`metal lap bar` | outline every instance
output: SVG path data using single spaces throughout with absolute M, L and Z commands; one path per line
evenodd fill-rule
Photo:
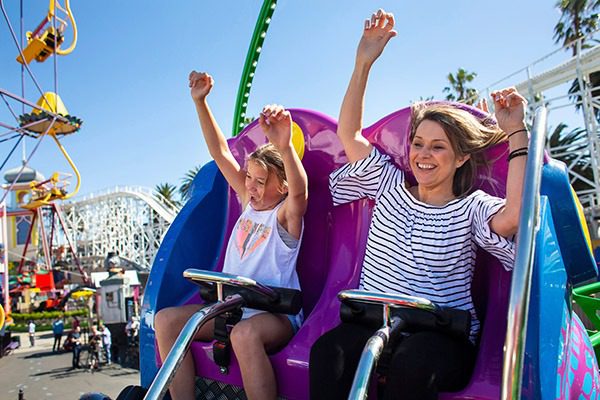
M 279 298 L 279 294 L 269 287 L 251 279 L 245 277 L 219 272 L 196 269 L 191 268 L 184 271 L 183 276 L 188 279 L 198 282 L 215 283 L 218 287 L 223 284 L 227 284 L 232 286 L 243 287 L 265 296 L 271 300 L 276 300 Z
M 405 295 L 355 290 L 345 290 L 338 293 L 338 297 L 341 301 L 348 300 L 352 300 L 365 303 L 378 304 L 387 304 L 391 306 L 396 306 L 419 309 L 427 311 L 435 312 L 439 310 L 439 307 L 434 303 L 424 298 Z
M 368 391 L 372 373 L 376 366 L 383 351 L 389 340 L 391 334 L 398 329 L 402 329 L 405 323 L 400 317 L 394 317 L 389 321 L 384 319 L 384 326 L 377 330 L 374 335 L 369 338 L 363 350 L 354 378 L 348 400 L 363 400 L 368 398 Z M 384 305 L 385 310 L 384 313 L 389 313 L 389 305 Z
M 397 330 L 404 328 L 406 322 L 399 317 L 390 317 L 390 309 L 396 307 L 402 307 L 418 309 L 433 312 L 439 311 L 439 307 L 434 303 L 426 299 L 412 296 L 355 290 L 347 290 L 339 293 L 338 297 L 341 301 L 348 300 L 359 302 L 374 304 L 379 304 L 383 306 L 383 326 L 370 337 L 363 350 L 354 378 L 348 399 L 355 400 L 360 400 L 367 399 L 370 380 L 373 372 L 385 347 L 389 340 L 391 334 Z
M 223 313 L 234 310 L 241 306 L 245 300 L 240 295 L 236 294 L 226 298 L 223 302 L 219 302 L 201 309 L 191 317 L 183 328 L 171 350 L 165 360 L 157 375 L 150 386 L 144 400 L 158 400 L 163 398 L 172 380 L 175 373 L 187 352 L 195 336 L 202 326 L 208 321 Z
M 541 172 L 543 161 L 543 152 L 546 134 L 546 118 L 547 112 L 545 107 L 539 107 L 536 111 L 531 137 L 523 187 L 521 212 L 516 240 L 517 246 L 511 286 L 510 299 L 508 310 L 506 337 L 504 347 L 502 385 L 501 383 L 501 399 L 519 399 L 521 395 L 522 377 L 526 337 L 527 320 L 536 237 L 539 226 L 539 216 L 541 176 Z

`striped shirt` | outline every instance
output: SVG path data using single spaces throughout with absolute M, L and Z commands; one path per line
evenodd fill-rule
M 464 197 L 455 199 L 443 206 L 434 206 L 416 200 L 405 186 L 404 172 L 392 163 L 390 157 L 374 149 L 367 158 L 346 165 L 331 173 L 329 184 L 335 206 L 363 198 L 375 199 L 375 206 L 369 231 L 364 261 L 360 279 L 360 289 L 422 297 L 441 305 L 467 310 L 471 313 L 472 321 L 470 339 L 474 342 L 480 329 L 480 323 L 476 315 L 471 292 L 471 285 L 478 246 L 495 256 L 507 270 L 511 270 L 514 260 L 514 243 L 490 230 L 489 221 L 504 206 L 505 200 L 478 190 Z

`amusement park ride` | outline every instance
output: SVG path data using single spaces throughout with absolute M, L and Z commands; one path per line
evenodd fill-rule
M 477 310 L 483 321 L 476 365 L 469 384 L 461 392 L 440 394 L 441 399 L 596 399 L 600 393 L 598 366 L 588 334 L 573 308 L 573 287 L 584 287 L 579 296 L 589 296 L 596 288 L 581 285 L 598 279 L 598 269 L 592 253 L 592 239 L 598 239 L 597 222 L 593 216 L 600 205 L 600 181 L 591 182 L 592 189 L 587 192 L 585 213 L 571 187 L 571 170 L 548 156 L 545 147 L 547 110 L 540 106 L 533 123 L 523 201 L 528 207 L 522 211 L 516 260 L 513 273 L 504 271 L 497 260 L 482 252 L 478 256 L 472 290 Z M 189 351 L 195 360 L 197 388 L 209 398 L 245 399 L 240 372 L 234 354 L 229 362 L 213 359 L 214 343 L 193 342 L 194 333 L 208 320 L 246 305 L 267 310 L 294 314 L 297 310 L 299 293 L 282 294 L 279 288 L 271 288 L 247 278 L 220 273 L 226 241 L 240 212 L 240 204 L 214 164 L 207 164 L 195 179 L 196 190 L 168 231 L 154 263 L 142 308 L 141 353 L 141 386 L 125 388 L 119 399 L 159 399 L 163 397 L 182 357 Z M 378 324 L 381 328 L 366 345 L 355 376 L 350 399 L 377 398 L 376 376 L 380 354 L 399 318 L 410 324 L 414 312 L 429 313 L 434 316 L 432 325 L 423 324 L 419 329 L 447 329 L 461 325 L 446 321 L 446 328 L 435 324 L 443 310 L 426 299 L 350 290 L 357 287 L 373 204 L 365 201 L 333 208 L 328 192 L 327 175 L 346 162 L 342 146 L 336 135 L 336 121 L 319 113 L 305 110 L 292 110 L 293 119 L 298 125 L 304 141 L 303 163 L 310 182 L 309 206 L 305 219 L 305 232 L 297 267 L 302 289 L 301 302 L 306 320 L 289 344 L 271 357 L 278 383 L 279 397 L 291 399 L 308 399 L 308 365 L 310 349 L 317 338 L 343 320 L 357 323 Z M 408 107 L 389 115 L 362 131 L 366 138 L 404 167 L 411 113 Z M 164 307 L 201 302 L 208 305 L 193 316 L 184 328 L 170 354 L 162 362 L 157 355 L 153 321 L 155 313 Z M 507 172 L 506 147 L 504 143 L 488 151 L 495 183 L 481 177 L 479 188 L 501 197 Z M 255 120 L 227 143 L 239 163 L 265 140 Z M 264 1 L 245 65 L 257 68 L 256 36 L 264 38 L 276 2 Z M 570 64 L 560 83 L 573 76 L 586 80 L 588 74 L 599 69 L 597 57 L 581 51 Z M 247 104 L 249 86 L 245 68 L 239 90 L 233 132 L 237 133 L 240 125 L 238 106 Z M 589 133 L 589 149 L 595 152 L 598 132 L 592 129 Z M 586 222 L 586 216 L 594 228 L 591 237 Z M 599 156 L 597 152 L 591 154 L 594 167 Z M 593 314 L 599 308 L 587 307 Z
M 67 228 L 59 202 L 72 198 L 80 189 L 80 173 L 58 138 L 75 133 L 81 128 L 82 120 L 69 114 L 57 91 L 43 93 L 29 66 L 33 60 L 42 63 L 52 55 L 67 55 L 74 50 L 77 40 L 77 28 L 68 0 L 63 8 L 60 3 L 52 0 L 45 17 L 35 30 L 26 34 L 27 46 L 22 48 L 12 27 L 2 3 L 2 10 L 18 51 L 16 60 L 23 65 L 21 79 L 23 83 L 26 71 L 40 93 L 40 99 L 35 103 L 26 100 L 23 93 L 19 96 L 0 88 L 0 93 L 15 119 L 15 124 L 0 123 L 5 130 L 2 135 L 17 134 L 18 140 L 1 165 L 5 166 L 13 152 L 24 137 L 31 137 L 39 142 L 19 170 L 7 175 L 9 181 L 3 186 L 5 192 L 0 201 L 3 205 L 10 194 L 13 198 L 13 208 L 3 207 L 4 212 L 2 216 L 4 224 L 11 218 L 27 222 L 19 225 L 21 243 L 17 243 L 16 234 L 11 248 L 21 247 L 22 253 L 18 260 L 16 285 L 9 292 L 17 292 L 36 287 L 39 298 L 44 297 L 43 307 L 51 309 L 60 303 L 53 274 L 63 254 L 52 255 L 59 248 L 70 251 L 72 262 L 77 266 L 83 284 L 90 284 L 90 279 L 81 266 Z M 67 189 L 71 175 L 55 172 L 46 180 L 27 166 L 43 138 L 50 136 L 72 169 L 76 179 L 75 188 L 70 193 Z M 8 272 L 8 257 L 4 256 L 3 271 L 3 302 L 6 313 L 10 315 Z M 42 260 L 29 260 L 29 248 L 33 239 L 40 239 L 42 250 Z M 14 101 L 23 107 L 31 106 L 31 113 L 18 113 L 15 107 L 11 107 L 8 100 Z M 72 43 L 67 47 L 63 46 L 66 30 L 72 29 Z M 2 244 L 7 248 L 11 245 L 5 229 Z M 57 246 L 59 236 L 66 242 L 66 246 Z M 54 67 L 54 86 L 57 87 L 56 61 Z M 26 177 L 28 171 L 32 171 L 34 175 Z M 22 279 L 28 275 L 31 279 Z
M 313 110 L 291 109 L 297 127 L 296 138 L 303 150 L 302 160 L 311 186 L 303 241 L 297 267 L 303 292 L 285 292 L 247 278 L 220 273 L 227 239 L 242 207 L 213 162 L 204 166 L 194 180 L 194 192 L 167 232 L 153 264 L 142 307 L 140 343 L 141 385 L 124 389 L 117 399 L 162 399 L 183 356 L 190 350 L 195 360 L 198 387 L 216 398 L 245 399 L 239 367 L 234 354 L 229 361 L 213 361 L 213 343 L 193 342 L 194 333 L 211 318 L 246 306 L 294 314 L 302 306 L 306 321 L 285 348 L 270 357 L 278 382 L 279 397 L 290 399 L 308 399 L 308 364 L 310 349 L 317 338 L 343 320 L 358 323 L 377 324 L 382 327 L 367 345 L 355 376 L 350 399 L 377 399 L 377 369 L 382 349 L 394 329 L 413 320 L 415 312 L 433 316 L 415 329 L 437 329 L 457 335 L 466 327 L 445 318 L 453 312 L 422 298 L 351 290 L 357 287 L 373 205 L 364 200 L 333 208 L 328 189 L 328 174 L 348 161 L 336 134 L 337 121 Z M 600 324 L 593 296 L 600 288 L 586 285 L 599 279 L 592 249 L 593 240 L 598 240 L 597 215 L 600 205 L 598 134 L 596 123 L 585 116 L 595 177 L 585 198 L 585 211 L 571 187 L 572 175 L 569 167 L 550 158 L 551 151 L 544 151 L 548 110 L 542 106 L 535 112 L 524 189 L 522 210 L 514 271 L 506 272 L 496 259 L 481 251 L 478 255 L 472 293 L 483 328 L 479 339 L 477 361 L 469 384 L 460 392 L 440 394 L 441 399 L 597 399 L 600 395 L 600 377 L 593 345 L 600 345 L 600 337 L 592 332 L 592 340 L 573 308 L 573 299 L 582 302 L 593 323 Z M 263 42 L 276 6 L 275 0 L 264 0 L 246 60 L 236 104 L 232 139 L 227 143 L 238 162 L 266 141 L 256 121 L 244 127 L 242 121 Z M 37 110 L 21 117 L 18 127 L 3 126 L 11 131 L 40 138 L 68 134 L 69 127 L 78 128 L 81 121 L 60 112 L 58 96 L 45 95 L 38 105 L 0 89 L 0 95 L 18 99 Z M 363 135 L 402 167 L 407 167 L 404 155 L 409 144 L 410 107 L 392 113 L 364 130 Z M 190 319 L 168 357 L 161 361 L 157 355 L 153 318 L 158 310 L 170 306 L 203 302 L 208 305 Z M 530 76 L 531 102 L 553 80 L 562 83 L 574 77 L 585 81 L 590 73 L 600 70 L 600 52 L 595 48 L 579 54 L 553 73 Z M 502 197 L 507 173 L 506 143 L 487 150 L 493 182 L 480 170 L 478 188 Z M 31 52 L 19 50 L 20 61 L 44 58 L 49 47 L 55 55 L 62 41 L 59 28 L 51 30 L 40 28 L 29 35 Z M 52 179 L 31 185 L 32 195 L 25 209 L 33 214 L 67 196 L 62 185 Z M 594 107 L 589 85 L 581 85 L 590 107 Z M 594 230 L 588 231 L 586 216 Z

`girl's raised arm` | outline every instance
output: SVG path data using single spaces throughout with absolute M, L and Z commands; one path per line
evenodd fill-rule
M 292 119 L 290 113 L 284 107 L 277 105 L 269 105 L 264 107 L 259 119 L 260 125 L 271 143 L 275 146 L 282 156 L 288 184 L 288 195 L 285 203 L 283 207 L 283 214 L 282 226 L 293 236 L 299 238 L 302 226 L 302 218 L 305 213 L 308 201 L 308 181 L 306 173 L 298 156 L 292 145 Z
M 245 195 L 245 173 L 233 156 L 230 151 L 225 138 L 211 111 L 206 98 L 212 89 L 214 82 L 213 78 L 209 74 L 192 71 L 189 76 L 189 85 L 191 89 L 191 95 L 195 105 L 203 134 L 210 154 L 215 161 L 219 169 L 235 192 L 242 196 Z

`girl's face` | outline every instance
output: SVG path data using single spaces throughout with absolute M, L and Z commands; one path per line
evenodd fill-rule
M 434 121 L 424 120 L 418 126 L 410 147 L 409 160 L 411 169 L 419 185 L 429 189 L 442 189 L 452 191 L 453 178 L 457 169 L 461 166 L 469 159 L 469 155 L 463 155 L 459 156 L 454 150 L 448 137 L 440 124 Z
M 260 211 L 272 209 L 279 203 L 286 192 L 275 174 L 270 172 L 252 160 L 248 160 L 245 185 L 249 202 L 255 210 Z

